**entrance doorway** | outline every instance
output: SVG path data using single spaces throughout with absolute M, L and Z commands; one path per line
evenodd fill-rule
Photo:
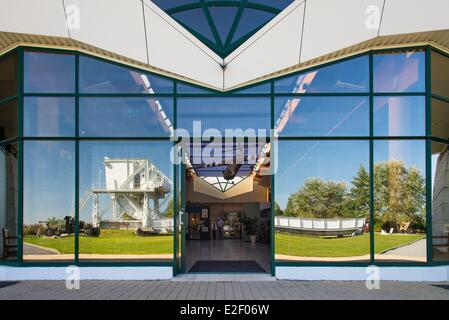
M 270 273 L 271 252 L 270 239 L 271 211 L 268 203 L 204 203 L 202 204 L 189 204 L 186 209 L 187 218 L 186 239 L 186 272 L 233 272 Z M 257 230 L 252 233 L 249 229 Z M 201 210 L 201 214 L 196 213 Z
M 186 170 L 184 175 L 185 183 L 185 216 L 184 220 L 185 258 L 185 272 L 200 273 L 200 272 L 269 273 L 271 269 L 271 225 L 272 221 L 270 197 L 271 189 L 271 177 L 257 174 L 249 167 L 241 167 L 233 179 L 227 180 L 220 176 L 225 169 L 221 167 L 210 167 L 205 170 Z

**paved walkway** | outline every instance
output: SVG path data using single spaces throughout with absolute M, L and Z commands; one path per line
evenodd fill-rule
M 399 247 L 385 252 L 383 255 L 393 255 L 405 257 L 425 257 L 426 255 L 426 243 L 427 245 L 426 239 L 421 239 L 410 244 Z
M 432 284 L 428 283 L 396 282 L 385 281 L 380 284 L 381 290 L 367 290 L 364 282 L 304 281 L 284 281 L 222 282 L 158 281 L 82 281 L 80 290 L 67 290 L 63 281 L 25 281 L 23 282 L 0 282 L 0 300 L 15 299 L 37 299 L 50 300 L 73 299 L 141 299 L 158 300 L 162 299 L 181 300 L 212 299 L 248 300 L 279 299 L 283 300 L 300 299 L 317 300 L 340 299 L 410 299 L 449 300 L 449 283 Z

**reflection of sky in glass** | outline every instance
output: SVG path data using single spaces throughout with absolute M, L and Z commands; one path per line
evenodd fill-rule
M 425 92 L 425 53 L 421 51 L 419 52 L 413 52 L 375 55 L 373 60 L 374 76 L 374 92 Z
M 138 71 L 134 69 L 128 68 L 89 57 L 84 56 L 80 56 L 80 93 L 147 93 L 151 94 L 166 93 L 173 93 L 173 81 L 151 74 Z
M 275 99 L 276 127 L 280 136 L 321 136 L 325 137 L 332 136 L 369 136 L 369 101 L 367 97 L 302 97 L 293 99 L 279 98 Z
M 369 145 L 368 141 L 279 141 L 278 160 L 278 170 L 275 177 L 276 183 L 275 189 L 276 195 L 276 200 L 284 210 L 290 194 L 294 193 L 303 185 L 305 181 L 311 178 L 318 178 L 346 183 L 348 187 L 360 166 L 362 165 L 369 171 Z
M 48 137 L 52 136 L 65 137 L 70 137 L 75 135 L 75 99 L 71 97 L 24 97 L 24 136 L 39 136 Z
M 274 88 L 276 93 L 330 93 L 361 93 L 369 91 L 369 59 L 367 55 L 360 57 L 316 69 L 309 72 L 297 74 L 286 78 L 275 81 Z
M 425 136 L 425 97 L 376 97 L 374 100 L 374 136 Z
M 55 217 L 62 219 L 66 216 L 74 216 L 75 170 L 75 144 L 71 141 L 45 141 L 41 142 L 29 141 L 25 141 L 24 147 L 24 224 L 34 224 L 41 220 L 47 220 L 48 218 Z
M 155 137 L 169 136 L 173 127 L 173 98 L 115 98 L 80 98 L 80 135 L 93 137 L 97 136 L 120 137 Z
M 207 129 L 212 128 L 219 130 L 223 135 L 226 129 L 240 129 L 244 130 L 249 128 L 254 130 L 263 129 L 269 130 L 270 126 L 270 98 L 178 98 L 178 128 L 182 128 L 187 129 L 191 134 L 193 131 L 193 121 L 201 121 L 201 127 L 203 131 Z
M 349 187 L 361 164 L 369 171 L 369 141 L 279 141 L 278 162 L 278 170 L 276 174 L 276 200 L 284 210 L 290 195 L 298 190 L 309 178 L 318 178 L 346 183 Z M 374 159 L 375 163 L 387 161 L 393 159 L 404 161 L 406 167 L 416 167 L 425 177 L 425 145 L 424 141 L 393 140 L 395 141 L 374 141 Z
M 34 52 L 24 52 L 24 91 L 28 93 L 75 93 L 75 56 L 62 54 Z

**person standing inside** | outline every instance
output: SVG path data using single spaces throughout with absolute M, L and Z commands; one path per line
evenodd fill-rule
M 220 217 L 218 217 L 217 221 L 216 225 L 217 223 L 218 235 L 218 239 L 223 239 L 224 237 L 224 220 Z
M 217 226 L 215 221 L 212 221 L 212 238 L 215 240 L 217 237 Z

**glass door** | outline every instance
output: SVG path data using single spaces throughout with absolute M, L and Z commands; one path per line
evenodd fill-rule
M 175 165 L 175 176 L 174 183 L 176 192 L 175 209 L 174 221 L 175 225 L 174 232 L 174 268 L 173 272 L 175 276 L 176 275 L 181 273 L 185 273 L 185 223 L 186 219 L 185 214 L 185 165 L 182 163 L 178 165 Z

